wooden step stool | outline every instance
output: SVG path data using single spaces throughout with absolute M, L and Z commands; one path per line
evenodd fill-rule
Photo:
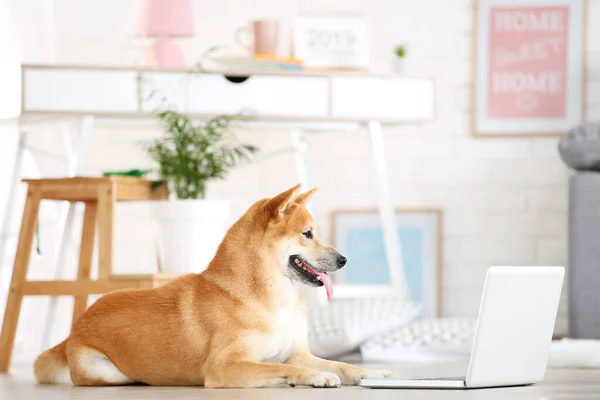
M 116 276 L 112 274 L 113 262 L 113 236 L 114 208 L 117 201 L 168 199 L 168 190 L 166 184 L 153 188 L 153 181 L 132 177 L 118 177 L 86 178 L 78 177 L 61 179 L 28 179 L 23 181 L 28 185 L 27 195 L 9 291 L 0 338 L 0 372 L 8 372 L 23 297 L 34 295 L 71 295 L 75 297 L 73 316 L 73 321 L 87 309 L 88 295 L 105 293 L 124 288 L 152 288 L 171 280 L 174 276 L 154 275 Z M 40 201 L 45 199 L 85 203 L 81 244 L 78 271 L 76 281 L 27 281 L 27 275 L 40 205 Z M 98 232 L 98 280 L 91 280 L 90 276 L 96 231 L 96 224 Z

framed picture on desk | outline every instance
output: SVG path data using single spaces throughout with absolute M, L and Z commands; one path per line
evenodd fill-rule
M 348 258 L 347 266 L 332 274 L 335 298 L 344 298 L 390 296 L 397 295 L 398 286 L 393 281 L 399 272 L 403 275 L 407 285 L 410 301 L 423 304 L 423 316 L 436 317 L 440 314 L 443 216 L 441 209 L 397 209 L 396 214 L 396 222 L 402 251 L 403 271 L 390 271 L 387 261 L 380 216 L 376 210 L 337 210 L 332 213 L 332 245 Z

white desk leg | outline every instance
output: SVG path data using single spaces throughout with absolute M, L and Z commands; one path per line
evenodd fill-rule
M 378 200 L 378 206 L 382 224 L 385 249 L 390 271 L 390 277 L 394 285 L 397 289 L 397 295 L 402 299 L 408 299 L 409 295 L 403 266 L 401 246 L 398 233 L 396 221 L 395 208 L 392 199 L 389 176 L 388 177 L 382 129 L 380 121 L 370 121 L 368 125 L 373 159 L 375 166 L 377 178 Z
M 311 189 L 310 168 L 308 158 L 308 144 L 305 139 L 301 130 L 294 130 L 292 133 L 292 142 L 294 150 L 294 156 L 299 182 L 302 186 L 301 192 Z M 314 211 L 313 200 L 307 206 L 307 210 L 315 217 Z
M 11 180 L 5 210 L 0 241 L 0 282 L 1 280 L 1 272 L 5 264 L 4 259 L 4 255 L 6 248 L 6 244 L 10 236 L 10 234 L 14 211 L 14 205 L 17 193 L 17 189 L 21 176 L 22 160 L 23 154 L 27 146 L 27 139 L 28 133 L 24 131 L 19 131 L 18 145 L 15 156 Z
M 76 203 L 66 203 L 63 205 L 68 205 L 68 211 L 65 218 L 64 208 L 61 207 L 59 226 L 63 228 L 59 241 L 59 249 L 57 258 L 55 264 L 55 274 L 54 279 L 58 280 L 62 278 L 63 274 L 72 233 L 73 222 L 75 215 L 76 207 Z M 67 176 L 72 177 L 81 174 L 84 163 L 84 158 L 87 147 L 93 128 L 93 117 L 86 116 L 81 119 L 81 124 L 76 147 L 68 156 L 69 162 Z M 56 316 L 57 298 L 54 296 L 50 298 L 50 303 L 44 326 L 42 341 L 42 349 L 44 350 L 50 347 L 50 342 L 53 324 Z
M 302 186 L 301 192 L 311 189 L 310 168 L 308 158 L 308 144 L 304 138 L 301 130 L 294 130 L 291 134 L 294 153 L 294 159 L 299 182 Z M 297 285 L 297 287 L 309 308 L 325 304 L 327 299 L 324 291 L 302 285 Z M 306 207 L 309 212 L 315 217 L 314 204 L 314 199 Z

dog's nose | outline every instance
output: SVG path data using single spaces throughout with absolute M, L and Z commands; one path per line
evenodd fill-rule
M 339 268 L 341 268 L 346 264 L 347 260 L 347 258 L 343 256 L 339 256 L 337 259 L 337 264 Z

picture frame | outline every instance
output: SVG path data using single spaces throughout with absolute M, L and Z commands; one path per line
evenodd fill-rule
M 558 136 L 585 120 L 585 22 L 587 0 L 474 0 L 474 14 L 473 69 L 475 74 L 472 86 L 472 132 L 475 137 L 523 137 Z
M 353 209 L 332 211 L 331 217 L 331 244 L 349 260 L 346 266 L 332 275 L 336 299 L 364 297 L 392 297 L 402 290 L 393 279 L 394 274 L 387 264 L 380 215 L 376 209 L 359 210 Z M 397 208 L 396 219 L 401 245 L 405 281 L 408 287 L 410 300 L 423 305 L 423 317 L 438 317 L 441 311 L 442 264 L 443 256 L 443 213 L 441 209 L 433 208 Z
M 367 18 L 358 14 L 324 14 L 302 14 L 296 17 L 294 25 L 293 44 L 294 57 L 302 60 L 305 67 L 315 69 L 335 69 L 368 70 L 370 61 L 370 42 Z

